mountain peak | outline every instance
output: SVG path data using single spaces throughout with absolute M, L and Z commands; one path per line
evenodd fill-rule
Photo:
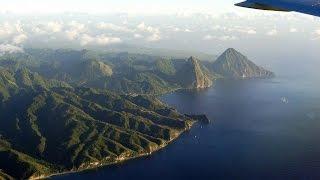
M 198 59 L 193 56 L 190 56 L 184 63 L 184 65 L 182 65 L 177 73 L 178 74 L 178 78 L 180 81 L 183 87 L 190 88 L 190 89 L 195 88 L 206 88 L 212 86 L 212 81 L 210 78 L 210 76 L 201 63 Z
M 189 62 L 197 62 L 198 60 L 196 57 L 192 56 L 191 55 L 188 59 Z
M 234 52 L 238 52 L 236 49 L 232 48 L 228 48 L 225 52 L 227 53 Z
M 229 48 L 220 56 L 218 58 L 213 64 L 213 71 L 225 77 L 234 78 L 265 78 L 274 76 L 275 75 L 271 72 L 266 70 L 256 65 L 245 56 L 233 48 Z
M 86 77 L 90 77 L 94 79 L 94 78 L 101 77 L 110 77 L 113 73 L 113 72 L 112 68 L 108 65 L 101 61 L 99 61 L 95 59 L 89 59 L 84 61 L 83 68 L 84 68 L 82 73 L 84 73 L 83 75 Z
M 222 55 L 222 56 L 237 57 L 238 56 L 239 57 L 243 57 L 240 59 L 246 59 L 246 57 L 238 51 L 236 49 L 232 48 L 229 48 L 223 52 Z

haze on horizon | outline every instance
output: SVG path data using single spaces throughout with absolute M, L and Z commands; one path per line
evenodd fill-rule
M 127 0 L 114 1 L 110 0 L 93 0 L 89 1 L 83 0 L 70 0 L 66 1 L 62 0 L 54 0 L 56 1 L 48 0 L 14 0 L 10 1 L 3 2 L 0 8 L 1 12 L 11 12 L 23 14 L 24 13 L 29 13 L 33 14 L 38 13 L 45 13 L 43 14 L 51 13 L 74 12 L 91 13 L 95 14 L 100 13 L 118 13 L 143 14 L 165 14 L 186 13 L 203 12 L 210 13 L 215 12 L 213 13 L 221 12 L 232 9 L 232 5 L 237 1 L 233 0 L 227 0 L 223 1 L 213 0 L 201 0 L 197 1 L 191 0 L 177 0 L 173 1 L 167 0 L 157 0 L 153 1 L 143 0 L 137 0 L 133 1 Z
M 0 179 L 38 179 L 42 178 L 61 179 L 196 179 L 260 178 L 277 178 L 320 177 L 320 145 L 318 141 L 320 123 L 320 58 L 320 18 L 297 13 L 259 11 L 234 6 L 239 0 L 117 0 L 12 0 L 1 3 L 0 12 Z M 122 168 L 117 167 L 130 160 L 130 164 Z
M 320 19 L 315 17 L 294 13 L 265 12 L 240 8 L 233 5 L 237 0 L 220 1 L 216 0 L 202 0 L 198 1 L 186 0 L 177 0 L 173 1 L 165 0 L 150 1 L 144 0 L 132 1 L 126 0 L 116 1 L 94 0 L 90 1 L 78 0 L 65 1 L 61 0 L 31 0 L 14 0 L 3 2 L 0 8 L 1 15 L 0 20 L 0 51 L 5 52 L 23 51 L 24 48 L 33 47 L 64 48 L 88 48 L 111 49 L 115 46 L 120 47 L 128 45 L 132 46 L 153 48 L 174 49 L 189 51 L 199 51 L 215 55 L 220 53 L 229 47 L 233 47 L 248 55 L 263 65 L 278 64 L 280 60 L 290 59 L 293 63 L 308 59 L 309 64 L 316 61 L 320 54 Z

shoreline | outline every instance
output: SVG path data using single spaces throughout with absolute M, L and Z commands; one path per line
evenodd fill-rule
M 164 95 L 173 93 L 181 91 L 198 90 L 203 90 L 211 88 L 215 86 L 215 83 L 214 82 L 221 79 L 222 78 L 217 78 L 215 79 L 214 79 L 212 84 L 209 86 L 204 87 L 200 87 L 196 88 L 197 87 L 192 88 L 188 88 L 180 87 L 173 88 L 163 92 L 153 94 L 147 93 L 125 93 L 122 95 L 132 95 L 130 96 L 135 95 L 133 96 L 138 95 L 142 95 L 153 96 L 157 97 L 162 96 Z
M 153 152 L 139 154 L 134 156 L 108 163 L 86 168 L 75 170 L 65 171 L 48 175 L 43 176 L 31 177 L 29 179 L 35 180 L 51 178 L 53 177 L 71 174 L 79 173 L 83 172 L 97 169 L 102 168 L 106 168 L 109 166 L 115 165 L 132 160 L 153 155 L 153 154 L 158 152 L 174 142 L 176 140 L 184 133 L 188 131 L 193 127 L 195 123 L 202 122 L 200 121 L 196 121 L 194 120 L 188 128 L 178 133 L 177 136 L 163 144 L 163 145 L 152 151 Z M 188 88 L 176 88 L 166 92 L 159 94 L 153 95 L 157 97 L 176 92 L 180 91 L 197 90 L 202 90 L 214 87 L 214 84 L 210 86 L 203 88 L 196 88 L 192 89 Z M 148 94 L 137 94 L 140 95 L 150 95 Z M 242 79 L 245 80 L 253 80 L 251 79 Z M 220 80 L 222 79 L 218 79 L 216 80 Z M 255 79 L 257 78 L 252 78 Z
M 28 179 L 33 180 L 37 180 L 50 178 L 52 177 L 65 175 L 70 174 L 79 173 L 96 169 L 110 166 L 118 164 L 122 162 L 124 162 L 140 158 L 150 156 L 154 153 L 156 153 L 169 145 L 174 141 L 178 139 L 182 134 L 188 131 L 192 128 L 195 123 L 196 123 L 200 121 L 192 121 L 190 127 L 187 129 L 178 133 L 178 135 L 171 140 L 167 142 L 162 146 L 160 146 L 155 150 L 149 153 L 144 153 L 121 160 L 119 160 L 112 162 L 91 167 L 75 170 L 66 171 L 55 173 L 48 175 L 39 176 L 33 177 L 32 176 Z M 153 95 L 158 98 L 159 96 L 163 96 L 163 95 L 172 93 L 180 91 L 195 90 L 202 90 L 210 88 L 214 86 L 213 83 L 211 86 L 203 88 L 192 88 L 194 89 L 186 88 L 175 88 L 165 92 L 163 93 Z M 144 94 L 139 94 L 142 95 Z
M 125 159 L 120 160 L 116 160 L 116 161 L 91 167 L 75 170 L 66 171 L 55 173 L 48 175 L 42 175 L 34 177 L 30 177 L 27 179 L 34 180 L 38 180 L 50 178 L 57 176 L 61 176 L 63 175 L 79 173 L 96 169 L 107 167 L 113 165 L 119 164 L 123 162 L 125 162 L 136 159 L 144 157 L 150 156 L 155 153 L 163 149 L 174 142 L 176 140 L 184 133 L 185 133 L 190 130 L 197 121 L 192 121 L 191 124 L 188 129 L 185 129 L 185 130 L 178 133 L 177 136 L 172 139 L 156 149 L 151 152 L 147 153 L 143 153 L 135 156 L 129 157 Z

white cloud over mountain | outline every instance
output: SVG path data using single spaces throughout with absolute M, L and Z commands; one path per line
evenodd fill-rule
M 47 25 L 46 29 L 50 32 L 54 33 L 61 32 L 63 28 L 63 24 L 61 22 L 51 21 L 52 22 L 48 22 Z
M 0 44 L 0 54 L 7 53 L 12 53 L 23 52 L 23 49 L 20 47 L 10 44 Z
M 17 35 L 13 37 L 13 43 L 16 44 L 20 44 L 27 40 L 28 38 L 28 36 L 24 34 L 19 34 L 21 35 Z
M 0 41 L 4 44 L 8 44 L 18 47 L 54 47 L 61 48 L 66 47 L 85 48 L 93 46 L 106 47 L 116 44 L 131 45 L 150 47 L 176 49 L 183 49 L 188 48 L 193 50 L 206 51 L 219 51 L 228 47 L 245 47 L 246 45 L 254 47 L 258 43 L 269 44 L 277 45 L 274 37 L 281 38 L 297 38 L 306 37 L 301 44 L 305 44 L 312 39 L 317 39 L 320 35 L 317 30 L 320 26 L 320 22 L 302 15 L 289 13 L 285 15 L 262 13 L 255 15 L 236 13 L 228 13 L 220 15 L 202 14 L 201 13 L 184 15 L 166 15 L 146 16 L 123 14 L 118 14 L 100 15 L 92 16 L 84 14 L 70 14 L 66 13 L 53 16 L 45 15 L 39 17 L 12 15 L 10 14 L 0 17 Z
M 274 36 L 278 35 L 278 30 L 276 29 L 272 29 L 270 30 L 265 34 L 269 36 Z
M 120 43 L 123 41 L 120 38 L 116 37 L 109 37 L 103 34 L 101 35 L 96 36 L 92 36 L 87 34 L 83 34 L 80 38 L 80 42 L 81 46 L 92 45 L 106 45 Z
M 203 37 L 203 40 L 212 40 L 227 41 L 231 41 L 238 40 L 238 37 L 231 35 L 214 36 L 211 35 L 207 35 Z
M 289 32 L 292 33 L 297 33 L 299 31 L 295 28 L 290 28 Z
M 110 23 L 102 22 L 101 22 L 97 24 L 97 28 L 103 30 L 121 32 L 133 32 L 133 30 L 128 28 L 129 27 L 123 26 L 121 26 Z

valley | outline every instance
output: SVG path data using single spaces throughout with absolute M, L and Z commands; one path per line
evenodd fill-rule
M 137 157 L 148 155 L 164 147 L 177 138 L 184 132 L 190 129 L 197 120 L 196 115 L 185 115 L 160 101 L 156 96 L 180 89 L 201 89 L 213 86 L 217 79 L 229 78 L 236 79 L 261 78 L 272 78 L 275 74 L 256 65 L 234 49 L 227 49 L 216 61 L 210 62 L 202 61 L 192 56 L 185 59 L 168 58 L 143 54 L 95 52 L 86 50 L 52 49 L 26 49 L 25 52 L 4 54 L 0 58 L 0 156 L 0 177 L 4 179 L 16 178 L 14 179 L 41 178 L 59 173 L 79 171 L 115 163 Z

